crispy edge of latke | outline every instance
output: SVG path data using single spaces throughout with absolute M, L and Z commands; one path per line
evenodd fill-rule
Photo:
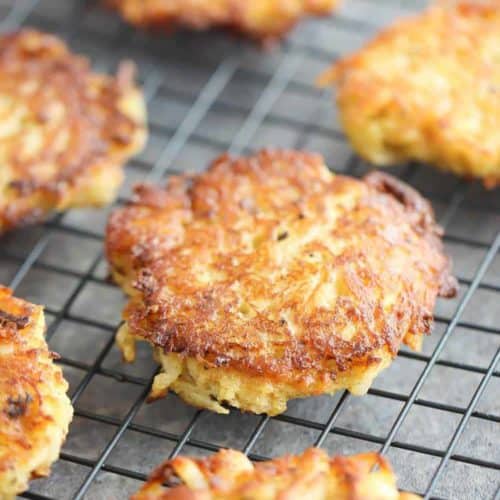
M 149 402 L 165 397 L 169 390 L 173 391 L 186 402 L 195 407 L 209 410 L 222 414 L 229 414 L 229 407 L 260 414 L 277 415 L 286 411 L 288 400 L 324 394 L 333 394 L 345 388 L 355 395 L 362 395 L 366 394 L 377 375 L 391 364 L 393 357 L 384 347 L 371 352 L 369 356 L 357 362 L 346 374 L 339 373 L 337 377 L 327 383 L 323 379 L 316 384 L 303 382 L 283 382 L 264 375 L 258 375 L 231 367 L 213 367 L 197 357 L 174 353 L 165 353 L 161 347 L 152 345 L 151 341 L 130 333 L 127 323 L 124 323 L 117 332 L 116 341 L 126 362 L 134 362 L 136 354 L 136 343 L 139 341 L 148 343 L 152 346 L 154 358 L 161 366 L 161 372 L 155 376 L 148 399 Z

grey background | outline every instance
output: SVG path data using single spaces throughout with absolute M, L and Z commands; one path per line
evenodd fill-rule
M 322 153 L 333 170 L 359 175 L 369 169 L 352 152 L 341 133 L 329 92 L 317 91 L 312 82 L 335 58 L 358 48 L 382 26 L 398 16 L 421 10 L 425 2 L 388 0 L 345 0 L 337 16 L 328 19 L 304 21 L 281 45 L 266 51 L 222 33 L 179 33 L 171 37 L 152 37 L 124 25 L 112 14 L 93 6 L 67 0 L 0 0 L 0 13 L 3 31 L 18 22 L 62 34 L 74 49 L 90 56 L 97 70 L 112 71 L 123 57 L 137 61 L 149 104 L 150 140 L 144 152 L 126 166 L 127 179 L 117 203 L 124 203 L 133 183 L 149 177 L 151 170 L 157 180 L 180 170 L 202 170 L 215 155 L 228 149 L 245 152 L 265 145 L 306 148 Z M 41 225 L 12 233 L 0 243 L 0 282 L 7 284 L 14 280 L 17 294 L 46 306 L 50 347 L 62 355 L 62 362 L 77 412 L 61 457 L 49 478 L 33 482 L 31 492 L 53 498 L 73 498 L 90 473 L 96 474 L 84 496 L 90 499 L 122 499 L 140 487 L 142 477 L 174 450 L 199 455 L 217 447 L 246 448 L 253 436 L 252 456 L 259 458 L 300 451 L 314 444 L 339 402 L 340 395 L 292 402 L 286 415 L 270 420 L 233 411 L 229 417 L 197 412 L 172 395 L 152 405 L 142 403 L 148 382 L 155 369 L 147 346 L 142 346 L 135 365 L 123 365 L 112 339 L 124 300 L 120 290 L 106 282 L 107 269 L 102 257 L 102 235 L 109 209 L 97 211 L 76 210 Z M 440 339 L 500 227 L 500 203 L 498 191 L 485 192 L 478 183 L 467 183 L 424 166 L 408 165 L 392 170 L 430 197 L 446 231 L 446 245 L 453 258 L 462 289 L 459 299 L 438 303 L 436 326 L 421 355 L 405 351 L 375 382 L 370 394 L 362 398 L 346 396 L 323 446 L 334 454 L 380 449 Z M 400 427 L 387 453 L 398 475 L 400 488 L 424 493 L 500 343 L 500 256 L 496 256 L 464 311 Z M 496 367 L 431 495 L 451 499 L 492 499 L 500 483 L 500 371 Z M 29 254 L 32 265 L 21 265 Z M 109 444 L 118 431 L 120 438 Z

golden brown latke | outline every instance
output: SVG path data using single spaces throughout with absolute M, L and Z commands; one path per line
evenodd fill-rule
M 45 322 L 42 308 L 13 297 L 10 290 L 0 286 L 0 499 L 7 500 L 28 488 L 29 479 L 47 475 L 53 462 L 57 459 L 72 417 L 72 407 L 66 393 L 68 386 L 59 367 L 53 363 L 54 354 L 50 352 L 44 338 Z
M 496 2 L 444 2 L 430 8 L 421 15 L 397 22 L 359 52 L 338 62 L 319 81 L 323 83 L 335 82 L 337 89 L 337 101 L 343 126 L 354 147 L 360 155 L 377 165 L 389 165 L 410 160 L 426 162 L 468 178 L 474 177 L 481 178 L 486 186 L 492 187 L 500 183 L 500 4 Z
M 169 29 L 177 25 L 194 29 L 201 30 L 213 27 L 227 27 L 246 34 L 253 38 L 261 40 L 270 40 L 278 38 L 288 31 L 301 17 L 308 15 L 328 15 L 339 0 L 187 0 L 107 0 L 108 4 L 120 12 L 126 20 L 135 25 L 143 27 Z
M 388 462 L 381 456 L 375 453 L 366 453 L 348 457 L 340 456 L 329 457 L 324 451 L 312 447 L 299 456 L 286 456 L 254 464 L 241 452 L 233 450 L 222 450 L 206 458 L 180 457 L 167 461 L 154 471 L 147 482 L 140 491 L 133 496 L 132 500 L 298 500 L 415 500 L 421 497 L 410 494 L 397 492 L 396 478 Z
M 257 413 L 277 414 L 285 410 L 287 399 L 334 392 L 346 388 L 356 395 L 365 393 L 378 372 L 387 366 L 396 355 L 402 341 L 418 350 L 424 334 L 430 331 L 436 295 L 453 296 L 456 286 L 440 241 L 441 230 L 435 223 L 431 206 L 416 191 L 385 174 L 373 173 L 362 180 L 331 174 L 319 155 L 289 151 L 263 151 L 250 158 L 219 157 L 202 175 L 171 177 L 166 187 L 137 186 L 133 203 L 112 213 L 107 230 L 107 254 L 115 280 L 132 296 L 124 312 L 125 323 L 117 336 L 126 360 L 134 360 L 135 339 L 150 341 L 164 371 L 156 377 L 151 398 L 159 398 L 170 388 L 191 404 L 227 414 L 226 404 Z
M 62 41 L 53 36 L 31 30 L 24 31 L 0 37 L 0 155 L 2 163 L 0 169 L 0 233 L 20 225 L 43 219 L 53 210 L 60 211 L 71 207 L 101 205 L 113 200 L 122 181 L 122 165 L 128 157 L 140 149 L 145 139 L 145 112 L 142 97 L 133 82 L 133 66 L 123 64 L 116 78 L 92 73 L 86 59 L 72 54 Z

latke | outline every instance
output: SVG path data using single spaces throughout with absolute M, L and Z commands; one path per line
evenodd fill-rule
M 379 166 L 386 166 L 413 160 L 428 163 L 466 178 L 480 178 L 487 187 L 495 187 L 500 181 L 500 3 L 491 2 L 443 2 L 430 8 L 422 14 L 398 22 L 381 33 L 361 51 L 339 61 L 319 81 L 324 84 L 333 82 L 337 89 L 337 104 L 344 129 L 354 148 L 362 157 Z
M 204 174 L 171 177 L 165 187 L 139 185 L 132 203 L 115 211 L 108 222 L 106 245 L 113 276 L 131 297 L 124 311 L 124 324 L 116 337 L 127 361 L 134 360 L 136 339 L 151 342 L 163 371 L 156 377 L 150 398 L 161 398 L 170 389 L 195 406 L 226 414 L 226 404 L 257 413 L 277 414 L 285 411 L 287 399 L 330 393 L 345 388 L 355 394 L 365 394 L 376 375 L 394 359 L 402 341 L 417 350 L 431 327 L 436 296 L 452 296 L 457 291 L 430 204 L 411 188 L 386 174 L 374 173 L 360 180 L 330 173 L 319 155 L 290 151 L 263 151 L 249 158 L 219 157 Z
M 48 349 L 44 336 L 45 325 L 43 308 L 13 297 L 10 290 L 0 286 L 0 499 L 7 500 L 27 489 L 29 479 L 47 475 L 53 462 L 57 459 L 72 417 L 72 407 L 66 393 L 68 386 L 60 368 L 52 362 L 55 355 Z
M 267 41 L 281 37 L 302 17 L 310 15 L 328 15 L 337 4 L 338 0 L 220 0 L 196 0 L 192 1 L 180 0 L 107 0 L 107 4 L 118 11 L 129 22 L 140 27 L 170 29 L 175 26 L 180 26 L 198 30 L 202 30 L 214 27 L 226 27 L 245 34 L 255 39 Z
M 72 54 L 60 39 L 31 29 L 0 37 L 0 156 L 2 163 L 0 170 L 0 233 L 18 226 L 45 219 L 52 211 L 61 211 L 72 207 L 101 206 L 113 200 L 122 181 L 122 165 L 130 156 L 141 148 L 145 139 L 145 110 L 141 94 L 133 82 L 133 67 L 123 63 L 116 78 L 92 73 L 86 59 Z
M 286 456 L 254 464 L 241 452 L 233 450 L 222 450 L 206 458 L 191 458 L 181 456 L 166 462 L 153 472 L 146 484 L 133 496 L 132 500 L 290 500 L 398 500 L 415 500 L 421 497 L 406 493 L 399 493 L 396 486 L 396 478 L 388 462 L 381 456 L 375 453 L 366 453 L 348 457 L 340 456 L 329 457 L 323 450 L 312 448 L 297 456 Z

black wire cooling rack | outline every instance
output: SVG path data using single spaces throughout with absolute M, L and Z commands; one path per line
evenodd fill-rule
M 109 211 L 75 211 L 3 238 L 0 248 L 0 281 L 13 287 L 18 295 L 46 305 L 50 347 L 62 354 L 61 364 L 70 383 L 75 417 L 65 448 L 49 479 L 34 482 L 24 498 L 123 499 L 138 488 L 154 465 L 179 453 L 204 454 L 225 447 L 239 448 L 257 460 L 288 452 L 298 452 L 311 445 L 322 446 L 334 453 L 352 453 L 376 449 L 389 456 L 399 477 L 401 487 L 431 498 L 468 499 L 499 498 L 500 472 L 500 260 L 500 199 L 497 193 L 421 166 L 409 165 L 392 171 L 431 198 L 446 232 L 445 243 L 453 256 L 461 290 L 457 300 L 438 303 L 435 331 L 420 354 L 404 349 L 391 367 L 378 378 L 367 396 L 358 399 L 346 393 L 291 403 L 287 413 L 274 418 L 232 412 L 228 417 L 192 409 L 172 395 L 153 405 L 144 404 L 155 369 L 145 345 L 135 365 L 123 365 L 113 341 L 123 302 L 121 292 L 107 281 L 102 252 L 103 228 Z M 341 54 L 355 50 L 377 30 L 396 17 L 423 9 L 425 2 L 388 0 L 346 0 L 338 15 L 326 19 L 305 21 L 279 46 L 265 52 L 247 42 L 221 33 L 179 33 L 171 37 L 151 36 L 126 26 L 114 15 L 89 2 L 61 0 L 0 0 L 1 29 L 5 32 L 26 25 L 62 35 L 74 49 L 90 56 L 97 70 L 112 71 L 122 57 L 136 60 L 149 106 L 150 141 L 144 153 L 127 165 L 127 180 L 117 204 L 126 201 L 133 181 L 161 182 L 172 173 L 203 168 L 219 152 L 246 153 L 266 145 L 309 149 L 323 153 L 333 169 L 360 176 L 368 167 L 351 152 L 338 125 L 329 92 L 320 92 L 312 85 L 316 76 Z

